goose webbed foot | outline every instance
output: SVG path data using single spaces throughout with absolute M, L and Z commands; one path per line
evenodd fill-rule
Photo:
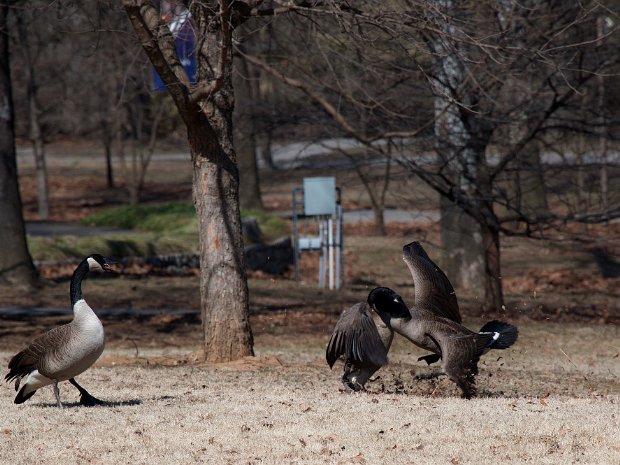
M 93 396 L 87 392 L 80 395 L 80 404 L 84 406 L 90 407 L 98 405 L 107 405 L 106 401 L 101 400 Z
M 91 407 L 97 405 L 106 405 L 106 402 L 99 399 L 93 396 L 81 386 L 77 382 L 73 377 L 68 381 L 77 388 L 80 393 L 80 404 L 84 406 Z

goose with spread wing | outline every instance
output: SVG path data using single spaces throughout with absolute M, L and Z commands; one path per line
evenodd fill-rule
M 481 355 L 492 349 L 506 349 L 516 342 L 518 335 L 518 329 L 510 324 L 496 320 L 488 322 L 477 333 L 454 321 L 438 315 L 417 304 L 409 309 L 398 294 L 389 288 L 381 287 L 371 290 L 367 302 L 389 328 L 405 337 L 416 345 L 435 354 L 441 361 L 442 370 L 462 391 L 463 397 L 470 398 L 476 394 L 475 377 L 478 372 L 477 364 Z
M 338 358 L 344 358 L 344 370 L 342 381 L 346 390 L 362 391 L 365 384 L 378 369 L 387 364 L 387 355 L 393 339 L 393 329 L 382 320 L 379 314 L 366 303 L 357 303 L 352 307 L 343 311 L 334 329 L 326 350 L 326 359 L 331 369 Z M 413 242 L 403 247 L 403 258 L 412 275 L 415 288 L 415 303 L 441 317 L 460 323 L 461 319 L 456 295 L 452 286 L 445 274 L 429 257 L 419 242 Z M 441 359 L 435 353 L 420 358 L 429 364 Z M 406 307 L 400 296 L 397 296 L 402 306 Z

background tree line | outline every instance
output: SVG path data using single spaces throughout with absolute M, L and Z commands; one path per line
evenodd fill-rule
M 45 161 L 45 144 L 56 139 L 81 137 L 99 140 L 103 148 L 107 187 L 123 185 L 129 202 L 139 202 L 146 169 L 158 141 L 166 140 L 190 149 L 194 166 L 194 195 L 199 215 L 217 223 L 232 244 L 239 248 L 238 205 L 260 206 L 259 156 L 267 169 L 276 169 L 270 155 L 274 143 L 342 137 L 355 139 L 363 149 L 345 153 L 368 193 L 378 233 L 384 232 L 383 216 L 391 174 L 395 168 L 409 172 L 412 190 L 421 181 L 436 190 L 441 217 L 444 265 L 456 285 L 483 288 L 486 307 L 498 309 L 503 303 L 501 284 L 501 235 L 537 236 L 568 223 L 604 223 L 620 216 L 620 190 L 611 186 L 618 182 L 618 88 L 618 2 L 481 1 L 477 2 L 408 0 L 384 2 L 239 2 L 211 1 L 202 3 L 125 1 L 122 9 L 118 2 L 32 1 L 3 4 L 3 26 L 13 90 L 15 138 L 31 143 L 36 162 L 40 217 L 49 215 L 49 190 Z M 172 19 L 191 11 L 198 67 L 195 83 L 180 68 L 169 26 Z M 218 198 L 202 202 L 198 178 L 223 186 Z M 153 65 L 168 88 L 168 93 L 152 91 Z M 230 256 L 240 289 L 245 287 L 241 260 Z M 205 274 L 203 298 L 205 307 L 214 291 Z M 247 299 L 240 292 L 239 319 L 247 319 Z M 204 266 L 222 258 L 204 248 Z M 208 217 L 217 204 L 226 206 L 223 218 Z M 120 160 L 121 173 L 113 172 L 112 158 Z

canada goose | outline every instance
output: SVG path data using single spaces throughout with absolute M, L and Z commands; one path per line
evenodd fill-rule
M 371 311 L 366 302 L 360 302 L 348 309 L 343 311 L 334 329 L 326 350 L 326 359 L 331 369 L 339 357 L 344 357 L 345 366 L 342 381 L 346 389 L 356 391 L 363 390 L 366 382 L 379 368 L 387 364 L 387 356 L 393 337 L 394 333 L 381 319 L 377 313 Z
M 345 364 L 342 380 L 346 390 L 363 390 L 366 382 L 380 367 L 387 364 L 387 356 L 393 337 L 393 330 L 365 303 L 359 303 L 342 313 L 334 329 L 326 350 L 326 359 L 331 369 L 338 357 L 343 357 Z M 430 259 L 421 245 L 417 242 L 413 242 L 403 247 L 403 258 L 412 275 L 415 287 L 415 303 L 438 315 L 460 323 L 461 319 L 456 295 L 449 280 L 437 265 Z M 437 354 L 431 354 L 418 358 L 430 364 L 441 359 Z M 406 307 L 401 298 L 402 306 Z
M 104 350 L 105 340 L 102 323 L 84 299 L 81 287 L 82 280 L 88 272 L 93 270 L 112 271 L 111 264 L 115 263 L 98 254 L 92 254 L 84 259 L 76 268 L 71 279 L 70 294 L 74 316 L 72 322 L 53 328 L 35 339 L 29 346 L 12 357 L 8 365 L 9 371 L 5 378 L 8 383 L 15 379 L 15 390 L 18 392 L 13 403 L 21 404 L 34 395 L 37 390 L 47 385 L 54 384 L 54 392 L 58 407 L 62 407 L 58 383 L 67 380 L 79 390 L 81 405 L 91 406 L 103 402 L 90 395 L 74 378 L 90 367 L 99 357 Z
M 518 331 L 515 326 L 496 320 L 486 323 L 477 333 L 470 330 L 460 324 L 417 305 L 409 309 L 398 294 L 389 288 L 381 287 L 372 290 L 368 297 L 368 302 L 372 309 L 378 313 L 386 324 L 394 331 L 402 335 L 418 346 L 432 352 L 441 358 L 443 370 L 449 378 L 459 386 L 465 398 L 471 398 L 475 393 L 475 376 L 478 372 L 477 363 L 481 355 L 492 349 L 507 349 L 517 340 Z

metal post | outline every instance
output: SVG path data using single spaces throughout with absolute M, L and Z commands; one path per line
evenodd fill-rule
M 292 207 L 293 227 L 293 233 L 294 237 L 293 241 L 294 251 L 294 264 L 295 278 L 296 282 L 300 282 L 299 261 L 299 257 L 300 253 L 299 248 L 299 239 L 298 222 L 298 218 L 297 193 L 302 190 L 299 188 L 295 188 L 293 191 L 293 203 Z
M 333 220 L 331 216 L 327 220 L 328 236 L 327 241 L 328 239 L 329 261 L 329 290 L 334 289 L 334 245 L 333 224 Z
M 341 271 L 342 249 L 342 207 L 339 202 L 336 208 L 336 231 L 335 235 L 336 247 L 336 266 L 335 264 L 336 289 L 340 289 L 341 281 Z
M 325 222 L 322 218 L 319 221 L 319 234 L 321 246 L 320 252 L 319 275 L 319 288 L 326 288 L 326 262 L 327 254 L 326 231 Z

